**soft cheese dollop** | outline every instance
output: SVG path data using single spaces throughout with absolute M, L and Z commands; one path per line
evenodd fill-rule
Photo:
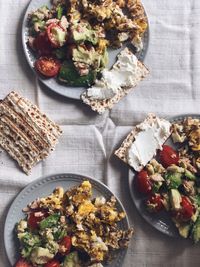
M 157 149 L 162 149 L 162 145 L 167 139 L 170 135 L 171 133 L 170 129 L 171 125 L 167 120 L 157 118 L 151 123 L 145 122 L 142 124 L 140 126 L 138 134 L 135 136 L 135 140 L 134 141 L 130 147 L 127 154 L 127 158 L 129 165 L 135 169 L 136 171 L 140 171 L 153 157 L 156 153 Z
M 135 76 L 137 69 L 138 60 L 136 56 L 130 52 L 131 51 L 127 48 L 126 48 L 118 55 L 118 59 L 111 70 L 105 69 L 104 69 L 102 73 L 102 77 L 100 80 L 96 80 L 95 85 L 88 89 L 87 92 L 88 97 L 92 99 L 109 99 L 113 97 L 117 92 L 120 89 L 126 88 L 130 88 L 135 85 Z

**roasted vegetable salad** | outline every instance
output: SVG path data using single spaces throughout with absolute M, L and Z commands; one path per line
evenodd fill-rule
M 125 216 L 125 212 L 118 212 L 116 206 L 116 200 L 113 196 L 109 201 L 101 196 L 92 199 L 92 187 L 89 181 L 83 181 L 80 185 L 64 192 L 62 187 L 56 188 L 51 195 L 36 200 L 31 203 L 23 210 L 26 216 L 24 219 L 20 220 L 16 227 L 17 237 L 20 244 L 20 253 L 21 257 L 18 261 L 15 266 L 20 267 L 26 266 L 33 267 L 62 267 L 103 266 L 102 264 L 113 259 L 115 251 L 127 247 L 133 232 L 132 228 L 125 231 L 121 230 L 118 226 L 118 222 L 122 220 Z
M 162 210 L 166 210 L 171 217 L 181 236 L 185 238 L 191 237 L 196 244 L 200 239 L 200 120 L 193 118 L 187 118 L 182 121 L 172 124 L 172 133 L 170 138 L 174 144 L 173 147 L 164 144 L 162 150 L 158 152 L 158 155 L 147 164 L 144 169 L 137 174 L 136 181 L 138 191 L 143 195 L 146 196 L 145 204 L 149 212 L 156 213 Z
M 126 41 L 132 42 L 138 50 L 142 49 L 142 37 L 147 27 L 147 21 L 145 13 L 140 1 L 129 1 L 97 0 L 93 1 L 87 0 L 78 1 L 70 0 L 53 0 L 51 7 L 43 6 L 32 12 L 28 17 L 29 36 L 28 41 L 28 45 L 36 55 L 35 69 L 43 76 L 47 78 L 52 77 L 57 77 L 59 81 L 71 86 L 82 86 L 86 87 L 91 85 L 106 66 L 108 62 L 108 54 L 107 50 L 109 47 L 118 48 Z

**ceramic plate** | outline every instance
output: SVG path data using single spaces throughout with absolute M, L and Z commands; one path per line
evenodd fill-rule
M 29 5 L 26 11 L 23 22 L 22 27 L 22 42 L 25 55 L 29 64 L 31 68 L 34 72 L 36 76 L 40 79 L 40 81 L 50 89 L 59 94 L 69 98 L 76 99 L 80 99 L 80 96 L 86 88 L 80 87 L 73 87 L 67 86 L 63 84 L 58 83 L 55 78 L 47 79 L 46 79 L 38 75 L 38 73 L 34 71 L 34 63 L 36 59 L 34 55 L 28 46 L 27 47 L 28 33 L 27 18 L 28 14 L 35 10 L 43 5 L 51 6 L 50 1 L 51 0 L 32 0 Z M 148 48 L 149 34 L 149 26 L 148 29 L 145 33 L 143 42 L 144 46 L 143 49 L 140 53 L 136 54 L 138 58 L 142 61 L 143 61 L 146 54 Z M 116 58 L 117 54 L 125 47 L 121 47 L 123 48 L 112 50 L 108 50 L 109 52 L 109 62 L 108 66 L 109 68 L 113 65 L 116 60 Z
M 6 218 L 4 230 L 4 239 L 5 247 L 8 259 L 11 265 L 14 266 L 14 264 L 19 257 L 17 252 L 18 250 L 18 243 L 14 231 L 15 225 L 20 219 L 24 218 L 24 214 L 22 211 L 23 208 L 27 206 L 27 204 L 31 202 L 37 198 L 46 196 L 52 192 L 56 187 L 61 186 L 66 190 L 74 186 L 79 185 L 82 181 L 87 179 L 91 182 L 93 190 L 93 196 L 104 196 L 107 200 L 113 195 L 111 191 L 102 183 L 98 181 L 88 177 L 80 175 L 74 174 L 57 174 L 42 178 L 41 178 L 33 182 L 26 187 L 20 192 L 11 205 Z M 126 250 L 119 250 L 116 254 L 116 258 L 108 265 L 103 265 L 106 267 L 118 267 L 122 266 L 123 259 L 126 253 Z M 119 227 L 124 230 L 128 229 L 129 225 L 127 217 L 126 217 L 119 223 Z M 120 211 L 125 211 L 120 201 L 116 197 L 117 201 L 116 207 Z
M 157 214 L 152 214 L 148 212 L 144 204 L 144 200 L 145 198 L 141 196 L 141 194 L 137 191 L 134 177 L 135 179 L 136 172 L 134 172 L 131 168 L 129 171 L 129 187 L 132 199 L 137 209 L 141 215 L 148 223 L 161 232 L 169 236 L 174 237 L 180 237 L 179 234 L 170 217 L 165 211 L 163 211 Z M 180 121 L 187 117 L 200 118 L 200 115 L 195 115 L 191 114 L 193 115 L 186 115 L 170 118 L 169 119 L 170 122 L 175 122 Z M 165 143 L 175 148 L 175 146 L 170 139 Z

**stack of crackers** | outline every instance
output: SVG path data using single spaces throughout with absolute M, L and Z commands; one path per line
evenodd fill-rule
M 54 150 L 55 146 L 58 141 L 58 137 L 60 136 L 62 132 L 60 127 L 39 110 L 38 107 L 33 104 L 28 100 L 19 95 L 17 92 L 13 91 L 6 98 L 0 102 L 0 146 L 7 151 L 12 158 L 15 159 L 26 174 L 29 174 L 33 166 L 38 162 L 46 158 L 52 150 Z

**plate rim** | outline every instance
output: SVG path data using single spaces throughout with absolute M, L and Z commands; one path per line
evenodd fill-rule
M 138 213 L 148 224 L 149 225 L 161 233 L 171 238 L 179 238 L 184 239 L 177 233 L 177 235 L 167 233 L 162 227 L 158 227 L 157 224 L 155 224 L 151 223 L 145 215 L 140 210 L 137 206 L 135 202 L 135 199 L 133 190 L 130 188 L 132 188 L 132 184 L 135 177 L 136 171 L 129 167 L 128 174 L 128 180 L 129 192 L 131 196 L 132 201 Z M 163 117 L 166 119 L 171 122 L 176 121 L 189 117 L 195 118 L 199 118 L 200 120 L 200 114 L 190 113 L 192 114 L 185 114 L 181 115 L 169 116 Z M 174 225 L 174 230 L 176 229 Z M 130 177 L 133 176 L 132 178 Z
M 78 173 L 71 173 L 73 172 L 66 173 L 62 172 L 62 173 L 49 174 L 49 175 L 42 176 L 34 180 L 21 189 L 14 197 L 11 201 L 4 221 L 3 232 L 4 230 L 3 236 L 3 240 L 5 252 L 8 261 L 11 266 L 12 266 L 12 261 L 10 256 L 8 246 L 9 248 L 9 240 L 7 240 L 7 234 L 6 230 L 9 223 L 10 217 L 12 218 L 13 209 L 17 206 L 18 203 L 22 201 L 24 195 L 30 195 L 32 190 L 35 190 L 33 189 L 31 190 L 27 193 L 28 190 L 37 185 L 37 188 L 40 184 L 41 182 L 43 185 L 47 184 L 51 181 L 55 180 L 55 182 L 57 178 L 64 179 L 73 178 L 76 180 L 79 176 L 80 180 L 86 180 L 88 179 L 91 183 L 92 185 L 96 185 L 101 187 L 101 188 L 105 189 L 108 194 L 115 197 L 116 199 L 116 205 L 120 207 L 120 210 L 125 212 L 125 217 L 123 220 L 124 226 L 125 224 L 126 229 L 130 228 L 130 224 L 129 222 L 128 215 L 124 207 L 124 206 L 118 197 L 110 190 L 108 186 L 101 181 L 98 180 L 90 176 Z M 117 262 L 117 267 L 121 266 L 123 262 L 127 252 L 127 248 L 126 248 L 122 250 L 118 257 Z M 109 264 L 105 266 L 109 267 Z M 101 194 L 104 195 L 104 193 Z
M 55 79 L 55 78 L 46 79 L 41 77 L 35 70 L 33 65 L 28 54 L 28 50 L 32 55 L 33 53 L 26 43 L 25 37 L 27 17 L 30 11 L 30 7 L 34 1 L 35 0 L 30 0 L 25 10 L 24 15 L 22 20 L 21 31 L 21 37 L 23 52 L 25 56 L 27 62 L 32 71 L 37 79 L 45 86 L 50 90 L 55 93 L 62 96 L 67 98 L 81 101 L 81 90 L 80 88 L 79 93 L 76 95 L 75 93 L 73 97 L 66 93 L 65 88 L 67 91 L 67 86 L 59 84 Z M 142 62 L 144 62 L 147 52 L 149 48 L 150 38 L 150 23 L 144 4 L 142 3 L 143 8 L 147 18 L 147 23 L 148 27 L 144 33 L 144 37 L 146 35 L 145 41 L 144 44 L 145 49 L 141 51 L 141 58 L 138 59 Z M 52 80 L 50 79 L 54 79 L 56 83 L 59 87 L 63 86 L 63 92 L 55 89 L 51 86 L 50 86 L 44 81 Z M 79 88 L 74 87 L 74 91 L 75 90 Z M 88 88 L 86 88 L 82 90 L 83 91 L 87 89 Z

